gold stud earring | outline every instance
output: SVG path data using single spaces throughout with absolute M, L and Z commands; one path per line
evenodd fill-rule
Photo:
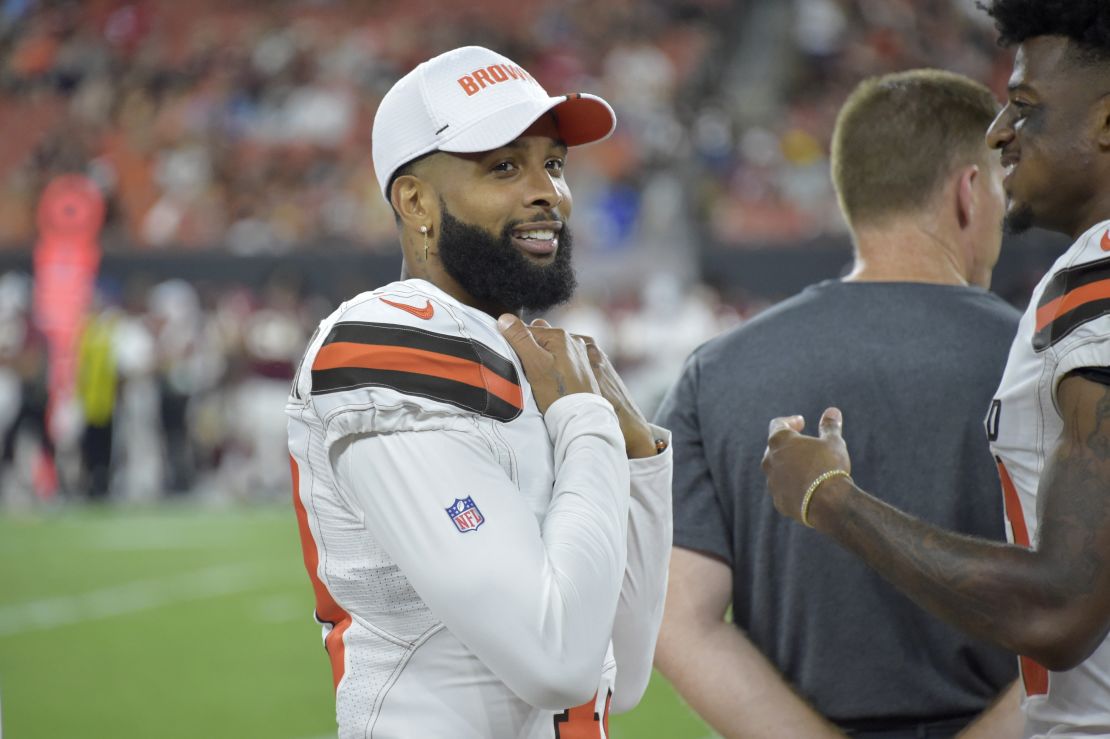
M 428 259 L 428 251 L 429 247 L 428 236 L 428 232 L 429 230 L 427 225 L 422 225 L 420 230 L 423 235 L 424 258 L 426 262 Z

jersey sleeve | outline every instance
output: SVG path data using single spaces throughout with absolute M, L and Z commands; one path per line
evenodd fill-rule
M 578 394 L 560 399 L 549 408 L 544 420 L 554 445 L 555 480 L 553 496 L 541 526 L 499 464 L 483 434 L 456 428 L 354 435 L 337 445 L 332 464 L 339 484 L 350 491 L 370 533 L 380 542 L 430 609 L 499 679 L 530 705 L 557 711 L 583 702 L 596 691 L 610 638 L 626 560 L 629 476 L 622 435 L 610 405 L 598 396 Z
M 627 541 L 627 563 L 619 598 L 612 639 L 618 669 L 612 707 L 614 713 L 629 711 L 637 705 L 650 679 L 656 642 L 662 621 L 672 540 L 672 513 L 671 486 L 674 460 L 670 433 L 663 428 L 653 427 L 654 438 L 667 441 L 667 450 L 653 457 L 629 460 L 631 487 Z

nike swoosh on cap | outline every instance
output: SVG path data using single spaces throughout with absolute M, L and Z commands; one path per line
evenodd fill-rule
M 434 314 L 434 307 L 430 302 L 430 300 L 426 300 L 426 305 L 422 308 L 400 303 L 397 303 L 381 297 L 382 302 L 399 309 L 407 312 L 419 318 L 426 320 L 430 320 Z
M 1103 251 L 1110 251 L 1110 230 L 1109 230 L 1103 234 L 1101 241 L 1101 247 Z

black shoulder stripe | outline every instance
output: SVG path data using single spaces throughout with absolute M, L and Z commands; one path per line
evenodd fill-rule
M 510 404 L 481 388 L 435 375 L 389 370 L 351 367 L 313 371 L 313 394 L 324 394 L 366 387 L 382 387 L 392 389 L 403 394 L 412 395 L 450 404 L 463 409 L 504 422 L 513 420 L 521 413 L 521 409 Z
M 1094 282 L 1110 279 L 1110 258 L 1108 258 L 1082 264 L 1057 272 L 1046 286 L 1038 303 L 1038 308 L 1043 307 L 1060 297 L 1075 289 Z
M 475 340 L 428 331 L 418 328 L 386 323 L 358 322 L 341 322 L 334 325 L 322 345 L 326 346 L 333 343 L 344 342 L 402 347 L 444 354 L 480 363 L 499 376 L 515 384 L 520 384 L 514 364 L 491 348 Z
M 1049 322 L 1034 333 L 1032 344 L 1035 351 L 1040 352 L 1056 344 L 1081 325 L 1110 313 L 1110 299 L 1097 299 L 1082 304 L 1073 310 L 1069 311 Z

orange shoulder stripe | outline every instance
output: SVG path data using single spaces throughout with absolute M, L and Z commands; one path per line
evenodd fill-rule
M 523 398 L 520 386 L 501 377 L 477 362 L 437 352 L 399 346 L 368 344 L 348 342 L 336 342 L 322 346 L 313 363 L 313 371 L 351 367 L 367 369 L 395 371 L 434 376 L 466 384 L 486 391 L 518 409 L 523 407 Z

